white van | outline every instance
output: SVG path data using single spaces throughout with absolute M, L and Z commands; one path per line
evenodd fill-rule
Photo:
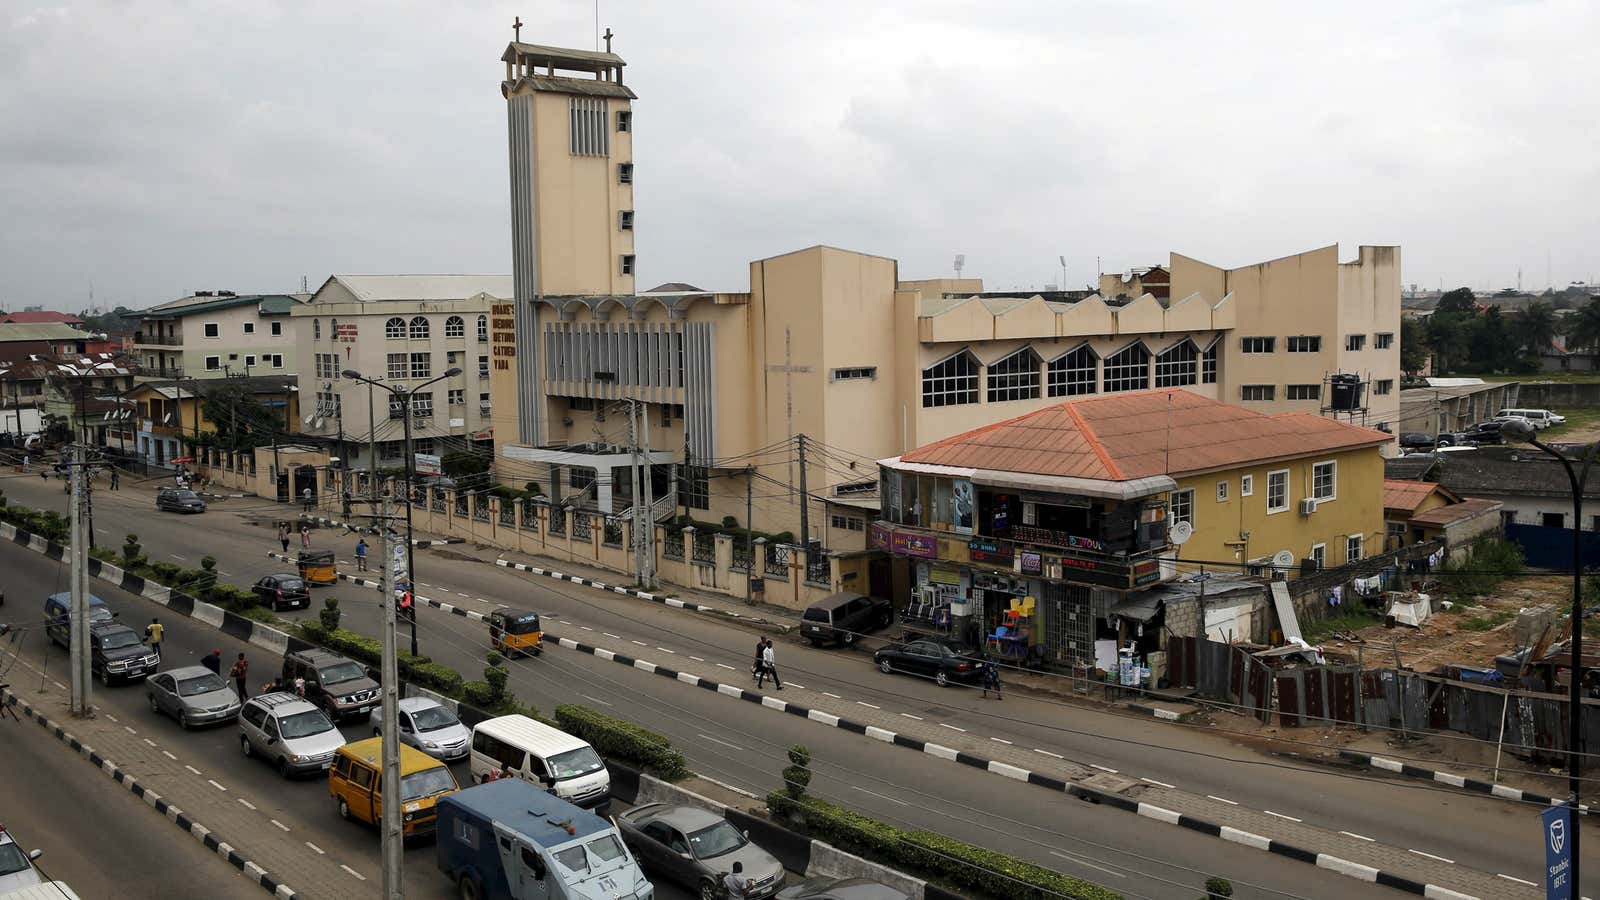
M 598 755 L 587 742 L 523 715 L 507 715 L 479 722 L 473 729 L 470 757 L 470 773 L 475 782 L 482 783 L 490 772 L 497 772 L 499 777 L 516 777 L 553 791 L 561 799 L 583 808 L 603 813 L 609 802 L 609 773 Z
M 1545 409 L 1509 408 L 1503 409 L 1496 413 L 1495 418 L 1520 418 L 1525 419 L 1537 429 L 1542 430 L 1556 424 L 1563 424 L 1566 418 Z

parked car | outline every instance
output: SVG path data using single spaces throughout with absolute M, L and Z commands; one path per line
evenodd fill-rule
M 241 750 L 246 757 L 258 756 L 268 761 L 285 777 L 298 774 L 323 772 L 331 768 L 337 750 L 347 742 L 324 710 L 293 694 L 285 692 L 272 692 L 248 699 L 239 714 Z
M 472 733 L 459 719 L 455 713 L 437 701 L 424 697 L 410 697 L 398 701 L 398 718 L 401 742 L 416 748 L 429 756 L 446 761 L 454 761 L 464 758 L 469 754 Z M 381 737 L 381 725 L 375 719 L 373 734 Z
M 916 640 L 910 642 L 893 644 L 880 649 L 874 653 L 874 662 L 882 673 L 901 672 L 932 679 L 941 687 L 946 686 L 952 681 L 974 682 L 981 679 L 986 663 L 961 654 L 948 644 L 932 640 Z
M 115 622 L 90 625 L 91 670 L 107 687 L 115 680 L 131 681 L 143 678 L 155 670 L 159 662 L 159 655 L 145 643 L 139 634 L 127 626 Z
M 334 764 L 329 773 L 329 789 L 341 818 L 379 825 L 383 814 L 382 768 L 382 742 L 380 738 L 371 738 L 345 745 L 337 750 Z M 449 768 L 439 760 L 404 745 L 399 748 L 400 798 L 404 811 L 402 827 L 404 837 L 433 834 L 437 822 L 435 803 L 442 796 L 459 790 L 459 786 Z
M 1516 417 L 1526 419 L 1537 429 L 1542 430 L 1551 426 L 1563 424 L 1567 418 L 1546 409 L 1526 408 L 1507 408 L 1497 412 L 1494 418 Z
M 1399 437 L 1399 444 L 1404 449 L 1420 449 L 1424 450 L 1433 448 L 1436 444 L 1435 436 L 1429 433 L 1409 432 L 1402 432 Z
M 48 596 L 45 601 L 44 610 L 47 634 L 53 642 L 65 649 L 70 649 L 71 592 L 60 592 Z M 87 603 L 91 628 L 97 624 L 112 623 L 118 614 L 110 609 L 101 598 L 91 594 L 87 599 Z
M 749 840 L 748 836 L 719 815 L 698 807 L 653 803 L 633 808 L 615 818 L 625 840 L 647 872 L 672 880 L 693 890 L 702 898 L 720 898 L 722 881 L 735 861 L 742 863 L 742 874 L 750 881 L 745 897 L 756 900 L 773 896 L 783 885 L 784 869 L 775 857 Z
M 857 636 L 869 630 L 884 627 L 890 624 L 893 618 L 892 604 L 888 599 L 872 598 L 851 591 L 833 594 L 807 608 L 802 615 L 800 634 L 818 647 L 826 642 L 836 642 L 847 646 L 853 644 Z
M 297 678 L 304 679 L 304 699 L 321 707 L 335 721 L 355 717 L 367 718 L 378 704 L 379 685 L 359 663 L 337 654 L 317 647 L 285 654 L 282 674 L 284 685 L 294 685 Z
M 44 880 L 32 863 L 42 855 L 42 850 L 23 851 L 1 824 L 0 827 L 0 894 L 6 894 L 30 886 L 43 884 Z
M 1475 425 L 1470 429 L 1462 434 L 1463 439 L 1480 444 L 1498 444 L 1502 443 L 1501 429 L 1505 421 L 1489 420 Z
M 231 721 L 238 715 L 242 704 L 234 690 L 225 680 L 205 667 L 196 665 L 159 672 L 146 680 L 146 692 L 152 712 L 170 715 L 185 729 L 223 721 Z
M 1460 432 L 1441 432 L 1437 438 L 1436 446 L 1440 448 L 1458 446 L 1475 446 L 1476 444 L 1469 431 Z
M 298 608 L 309 608 L 311 600 L 309 590 L 306 584 L 298 574 L 285 573 L 264 576 L 256 582 L 252 589 L 265 605 L 274 610 Z
M 777 895 L 780 900 L 910 900 L 910 896 L 899 889 L 866 878 L 839 878 L 827 876 L 821 876 L 807 879 L 799 884 L 784 889 Z
M 158 493 L 156 500 L 156 508 L 160 511 L 168 511 L 186 513 L 203 513 L 206 509 L 206 503 L 194 491 L 184 488 L 163 488 Z

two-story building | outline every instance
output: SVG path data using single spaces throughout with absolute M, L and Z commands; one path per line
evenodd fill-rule
M 134 351 L 146 377 L 158 380 L 182 378 L 208 379 L 235 376 L 294 374 L 299 371 L 296 339 L 291 327 L 290 310 L 306 300 L 305 294 L 239 295 L 228 291 L 203 292 L 146 309 L 133 339 Z
M 141 382 L 123 394 L 121 400 L 127 407 L 127 418 L 135 434 L 135 445 L 130 449 L 151 465 L 167 466 L 189 454 L 189 448 L 221 431 L 231 434 L 236 430 L 275 435 L 281 440 L 300 431 L 300 409 L 298 379 L 295 375 L 236 377 L 225 379 L 189 379 Z M 207 415 L 206 399 L 214 394 L 231 390 L 249 400 L 256 420 L 217 423 Z
M 879 463 L 884 515 L 872 526 L 871 543 L 892 559 L 873 573 L 874 592 L 889 591 L 917 618 L 976 643 L 983 639 L 1008 652 L 1059 664 L 1094 661 L 1097 640 L 1157 648 L 1159 603 L 1148 591 L 1181 572 L 1286 573 L 1352 562 L 1384 547 L 1383 448 L 1392 436 L 1309 413 L 1263 414 L 1185 391 L 1167 390 L 1071 400 L 929 444 Z

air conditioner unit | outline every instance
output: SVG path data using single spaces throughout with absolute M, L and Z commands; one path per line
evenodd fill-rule
M 1300 502 L 1299 511 L 1301 516 L 1310 516 L 1315 512 L 1318 506 L 1318 500 L 1311 498 L 1303 498 Z

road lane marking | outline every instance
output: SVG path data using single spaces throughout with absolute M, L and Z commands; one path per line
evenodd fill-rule
M 192 766 L 185 764 L 185 768 L 193 774 L 199 777 L 202 773 L 199 770 Z
M 1531 881 L 1529 881 L 1502 873 L 1497 873 L 1497 877 L 1510 881 L 1532 887 L 1537 887 L 1538 885 Z
M 1063 755 L 1042 749 L 1034 748 L 1033 752 L 1048 756 L 1060 760 L 1066 759 Z
M 313 843 L 307 841 L 303 844 L 320 855 L 325 855 L 325 851 Z
M 621 639 L 620 635 L 613 634 L 608 632 L 601 632 L 603 636 L 615 639 Z
M 613 704 L 604 700 L 588 695 L 579 695 L 592 702 L 606 706 L 613 706 Z
M 1454 865 L 1455 861 L 1447 858 L 1422 851 L 1408 848 L 1408 852 L 1427 858 L 1449 864 Z
M 1263 810 L 1264 813 L 1268 815 L 1298 823 L 1303 823 L 1302 819 L 1275 812 L 1271 810 Z
M 244 798 L 236 798 L 238 803 L 253 811 L 257 810 L 257 807 Z
M 219 570 L 219 573 L 225 577 L 233 577 L 232 573 L 227 572 Z
M 1141 777 L 1141 781 L 1161 787 L 1171 789 L 1175 789 L 1173 785 L 1145 777 Z
M 186 557 L 175 554 L 169 554 L 171 558 L 176 559 L 182 561 L 186 561 Z
M 123 727 L 128 733 L 137 735 L 137 733 L 134 729 L 129 726 L 124 725 Z
M 804 690 L 807 689 L 804 685 L 791 681 L 790 686 L 793 687 Z
M 363 881 L 367 880 L 365 876 L 362 875 L 358 872 L 346 865 L 342 864 L 339 867 L 359 880 Z
M 735 666 L 728 665 L 720 662 L 715 664 L 719 667 L 730 670 L 735 670 Z
M 286 832 L 290 831 L 290 828 L 282 823 L 275 819 L 268 820 L 274 825 L 279 828 L 283 831 Z
M 643 646 L 650 646 L 645 642 L 637 640 L 632 640 L 631 642 L 636 645 Z
M 595 630 L 591 627 L 587 626 L 580 626 L 583 630 L 588 631 L 593 631 Z
M 991 736 L 990 739 L 991 741 L 1001 743 L 1007 745 L 1012 745 L 1014 742 L 1008 740 L 996 737 Z
M 854 701 L 859 705 L 873 709 L 881 709 L 881 707 L 873 704 L 862 701 Z
M 826 696 L 836 699 L 843 699 L 840 695 L 830 692 L 825 691 L 821 692 Z
M 1236 802 L 1228 799 L 1213 795 L 1205 795 L 1210 799 L 1230 805 L 1235 806 L 1240 805 Z
M 690 655 L 689 658 L 692 660 L 700 662 L 705 662 L 705 659 L 697 656 Z
M 740 751 L 744 751 L 747 749 L 735 744 L 715 738 L 702 733 L 697 736 L 704 739 L 723 746 Z
M 676 651 L 666 648 L 657 646 L 656 650 L 670 654 L 675 654 Z
M 1090 764 L 1090 767 L 1102 771 L 1114 774 L 1119 773 L 1116 769 L 1096 764 Z
M 852 789 L 902 806 L 909 806 L 909 804 L 898 799 L 874 792 L 858 786 L 852 786 Z
M 1376 842 L 1376 839 L 1346 831 L 1339 831 L 1340 834 L 1368 842 Z
M 155 742 L 148 738 L 143 738 L 144 742 L 153 747 L 156 746 Z
M 214 780 L 207 779 L 210 784 L 218 789 L 218 790 L 226 792 L 227 788 L 222 785 Z
M 107 718 L 114 723 L 119 723 L 119 720 L 113 715 L 109 713 L 105 713 Z
M 67 686 L 61 682 L 52 680 L 52 684 L 59 688 L 59 689 L 66 690 Z
M 162 750 L 162 753 L 170 759 L 176 761 L 178 758 L 168 751 Z
M 923 721 L 922 717 L 907 713 L 900 713 L 901 716 L 914 720 L 919 721 Z
M 470 595 L 464 592 L 460 592 L 456 592 L 458 596 L 465 597 L 470 599 Z
M 420 582 L 419 580 L 418 584 L 421 586 L 427 587 L 431 587 L 433 586 L 429 583 L 425 582 Z
M 945 723 L 939 723 L 942 727 L 964 733 L 966 733 L 966 729 Z
M 1074 856 L 1053 850 L 1048 851 L 1053 855 L 1092 869 L 1121 878 L 1127 877 L 1123 874 L 1095 864 Z

